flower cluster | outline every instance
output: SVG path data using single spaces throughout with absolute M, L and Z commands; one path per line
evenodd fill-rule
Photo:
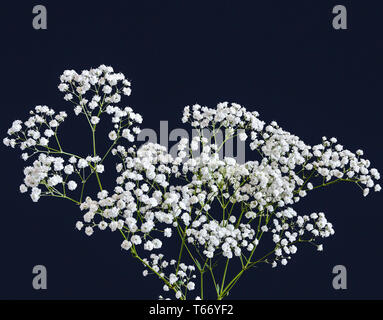
M 150 260 L 146 258 L 142 259 L 142 262 L 145 267 L 148 268 L 143 271 L 143 276 L 147 276 L 150 272 L 154 273 L 160 277 L 165 283 L 163 286 L 163 290 L 167 292 L 171 290 L 174 291 L 176 299 L 181 299 L 186 297 L 187 292 L 193 291 L 195 288 L 195 284 L 192 280 L 196 278 L 195 271 L 195 265 L 187 265 L 183 263 L 177 263 L 177 261 L 173 259 L 169 261 L 165 260 L 163 254 L 155 254 L 151 253 L 149 258 Z M 174 272 L 169 271 L 168 268 L 172 268 Z M 160 299 L 164 298 L 160 294 Z M 196 297 L 197 300 L 200 297 Z
M 24 183 L 20 185 L 20 191 L 23 193 L 28 191 L 28 188 L 31 188 L 31 197 L 34 202 L 37 202 L 42 195 L 62 195 L 65 191 L 58 191 L 58 189 L 63 190 L 67 187 L 70 191 L 74 191 L 77 187 L 77 183 L 73 180 L 68 179 L 77 169 L 73 166 L 77 158 L 71 157 L 67 164 L 64 159 L 60 157 L 54 157 L 41 153 L 38 158 L 38 159 L 33 162 L 33 166 L 27 166 L 24 170 Z M 39 186 L 43 187 L 45 191 L 42 190 Z
M 198 219 L 193 222 L 193 226 L 187 229 L 186 233 L 188 237 L 188 242 L 199 246 L 205 247 L 203 253 L 207 258 L 213 258 L 216 250 L 221 250 L 223 256 L 231 259 L 234 253 L 235 256 L 241 256 L 241 248 L 244 248 L 251 252 L 257 243 L 257 239 L 254 239 L 255 231 L 250 225 L 240 224 L 238 228 L 234 224 L 222 222 L 220 224 L 215 220 L 211 220 L 207 223 L 203 223 L 206 221 L 207 217 L 203 215 Z M 235 216 L 231 216 L 230 221 L 234 223 L 235 221 Z
M 296 244 L 300 242 L 309 242 L 316 246 L 318 251 L 323 251 L 323 245 L 313 243 L 316 237 L 326 238 L 334 234 L 335 232 L 331 223 L 327 221 L 324 213 L 313 213 L 309 215 L 300 216 L 291 208 L 286 209 L 277 213 L 273 222 L 271 231 L 273 234 L 273 241 L 276 245 L 274 252 L 274 259 L 269 259 L 273 267 L 277 267 L 277 262 L 279 262 L 283 265 L 286 265 L 292 254 L 297 253 L 297 248 Z
M 101 114 L 106 114 L 111 117 L 111 120 L 114 126 L 114 130 L 110 131 L 108 136 L 110 140 L 115 141 L 122 136 L 130 142 L 135 142 L 135 135 L 139 134 L 140 128 L 136 126 L 131 129 L 126 127 L 142 123 L 142 115 L 133 112 L 132 108 L 128 107 L 123 108 L 116 105 L 121 102 L 121 95 L 131 96 L 131 84 L 122 73 L 115 73 L 113 67 L 102 65 L 97 68 L 88 70 L 84 70 L 79 74 L 73 70 L 66 70 L 60 77 L 61 82 L 58 87 L 61 92 L 65 93 L 64 99 L 71 102 L 75 105 L 74 112 L 77 115 L 84 114 L 88 121 L 93 131 L 100 122 Z
M 183 138 L 178 142 L 176 155 L 172 156 L 164 146 L 149 143 L 139 146 L 134 145 L 143 118 L 131 108 L 119 106 L 121 95 L 129 96 L 131 92 L 130 83 L 123 74 L 114 72 L 112 68 L 103 65 L 97 68 L 83 71 L 66 70 L 60 78 L 59 90 L 65 94 L 64 99 L 74 103 L 74 115 L 84 115 L 92 132 L 93 155 L 76 155 L 63 149 L 58 138 L 58 127 L 68 115 L 64 112 L 57 113 L 45 106 L 37 106 L 27 121 L 15 120 L 3 142 L 14 149 L 17 145 L 24 151 L 22 157 L 25 161 L 38 154 L 32 165 L 24 169 L 24 182 L 20 187 L 21 192 L 31 191 L 32 201 L 38 201 L 41 196 L 51 196 L 69 199 L 78 205 L 83 214 L 82 219 L 76 222 L 76 227 L 90 237 L 97 230 L 109 230 L 122 236 L 121 249 L 129 252 L 145 266 L 144 276 L 152 272 L 164 282 L 164 291 L 174 291 L 176 299 L 186 299 L 188 294 L 196 288 L 194 271 L 199 271 L 201 295 L 197 297 L 203 299 L 203 278 L 205 273 L 210 274 L 219 300 L 226 297 L 243 272 L 261 263 L 267 263 L 273 266 L 286 265 L 291 256 L 297 252 L 299 244 L 309 243 L 321 251 L 324 245 L 317 242 L 334 234 L 334 229 L 323 213 L 300 215 L 293 209 L 294 204 L 315 189 L 341 182 L 351 182 L 360 187 L 364 196 L 381 189 L 379 184 L 380 174 L 363 155 L 363 151 L 350 152 L 334 138 L 323 137 L 321 143 L 310 147 L 298 137 L 283 129 L 274 121 L 267 125 L 256 111 L 251 112 L 236 103 L 220 103 L 214 108 L 197 105 L 184 107 L 182 121 L 191 125 L 199 134 L 191 139 Z M 236 137 L 247 142 L 258 158 L 241 164 L 231 157 L 222 157 L 220 152 L 226 143 Z M 95 133 L 103 115 L 111 118 L 113 129 L 107 134 L 111 144 L 103 155 L 96 152 Z M 109 154 L 118 158 L 116 185 L 111 191 L 103 187 L 100 176 L 105 170 L 104 161 Z M 174 244 L 175 236 L 180 242 L 178 260 L 167 261 L 159 251 L 169 247 L 169 237 Z M 85 184 L 92 175 L 96 176 L 100 191 L 95 195 L 85 194 Z M 238 275 L 225 283 L 229 261 L 234 266 L 240 266 Z M 218 284 L 215 269 L 221 258 L 225 260 L 223 280 Z M 81 196 L 76 200 L 71 194 L 81 184 Z M 220 142 L 217 136 L 224 129 L 224 140 Z M 175 271 L 167 270 L 171 266 Z
M 67 113 L 62 111 L 57 114 L 54 110 L 46 106 L 39 106 L 34 107 L 34 110 L 30 111 L 31 116 L 26 121 L 16 120 L 13 122 L 11 128 L 9 128 L 7 132 L 10 137 L 3 138 L 4 145 L 14 148 L 19 145 L 20 150 L 25 151 L 31 150 L 32 154 L 38 153 L 42 149 L 46 149 L 52 137 L 56 137 L 57 131 L 59 126 L 67 118 Z M 22 155 L 23 160 L 27 160 L 30 156 L 26 151 Z
M 66 112 L 57 113 L 52 109 L 45 106 L 37 106 L 30 112 L 31 116 L 26 121 L 16 120 L 8 131 L 9 136 L 3 139 L 4 144 L 13 148 L 19 146 L 22 151 L 22 159 L 26 161 L 36 155 L 38 159 L 33 162 L 33 166 L 26 167 L 24 171 L 25 177 L 24 182 L 20 187 L 20 192 L 27 192 L 31 187 L 31 196 L 33 201 L 38 201 L 40 197 L 48 195 L 57 197 L 68 198 L 67 191 L 74 191 L 80 184 L 82 188 L 80 200 L 74 202 L 82 203 L 84 186 L 91 176 L 95 174 L 101 187 L 99 176 L 105 169 L 103 162 L 113 147 L 123 138 L 132 143 L 140 132 L 138 125 L 142 122 L 142 116 L 129 107 L 120 107 L 116 104 L 121 101 L 121 94 L 127 96 L 131 94 L 130 82 L 120 73 L 114 73 L 111 67 L 102 65 L 97 68 L 83 71 L 79 74 L 73 70 L 67 70 L 61 75 L 60 80 L 59 90 L 65 93 L 64 99 L 75 104 L 74 111 L 76 115 L 83 114 L 87 120 L 93 135 L 93 155 L 75 155 L 63 149 L 58 134 L 59 125 L 68 117 Z M 104 114 L 110 117 L 114 128 L 107 134 L 112 144 L 104 155 L 99 155 L 96 151 L 96 128 Z

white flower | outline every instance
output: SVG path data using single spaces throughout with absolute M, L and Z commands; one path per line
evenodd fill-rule
M 74 108 L 75 115 L 79 115 L 82 111 L 82 107 L 78 105 Z
M 73 95 L 70 93 L 69 93 L 64 96 L 64 100 L 69 101 L 73 99 Z
M 153 245 L 152 241 L 149 240 L 145 242 L 144 245 L 144 249 L 150 251 L 152 251 L 154 249 L 154 245 Z
M 165 228 L 164 231 L 164 236 L 167 237 L 171 237 L 172 235 L 172 229 L 170 228 Z
M 195 289 L 195 284 L 192 282 L 188 282 L 187 287 L 188 290 L 191 291 Z
M 76 223 L 76 227 L 79 231 L 80 230 L 82 229 L 84 225 L 83 222 L 79 221 L 77 221 Z
M 77 183 L 75 181 L 71 180 L 72 181 L 69 181 L 67 185 L 68 185 L 68 189 L 72 191 L 76 189 L 77 187 Z
M 88 166 L 88 162 L 84 159 L 79 159 L 77 164 L 78 168 L 83 169 L 81 168 L 86 168 Z
M 69 86 L 65 83 L 61 83 L 58 87 L 58 88 L 61 92 L 65 92 L 64 91 L 68 90 Z
M 70 175 L 74 172 L 74 168 L 73 165 L 69 164 L 70 165 L 66 165 L 64 168 L 64 170 L 65 174 Z
M 124 240 L 121 245 L 122 248 L 126 250 L 129 250 L 132 246 L 131 242 L 130 242 L 126 240 Z
M 130 96 L 131 94 L 131 88 L 127 87 L 123 88 L 123 91 L 124 95 Z
M 96 116 L 92 116 L 91 119 L 91 123 L 94 125 L 98 124 L 100 120 L 100 118 Z
M 115 140 L 117 139 L 117 134 L 114 130 L 110 132 L 108 136 L 110 140 L 114 141 Z
M 240 132 L 238 136 L 240 140 L 241 141 L 245 141 L 247 138 L 247 134 L 245 132 L 241 132 L 241 134 Z
M 93 233 L 94 232 L 92 227 L 89 226 L 85 228 L 85 233 L 86 235 L 91 236 Z
M 46 129 L 44 132 L 44 135 L 48 137 L 48 138 L 53 136 L 54 135 L 54 131 L 50 129 Z
M 131 238 L 131 242 L 136 245 L 138 245 L 142 243 L 142 241 L 140 237 L 141 236 L 135 235 L 134 234 Z
M 110 94 L 112 92 L 112 88 L 108 85 L 105 85 L 102 90 L 105 94 Z
M 162 247 L 162 241 L 158 239 L 155 239 L 151 242 L 153 243 L 153 247 L 156 249 L 158 249 Z

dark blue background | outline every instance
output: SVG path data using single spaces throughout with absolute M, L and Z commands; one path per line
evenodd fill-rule
M 187 104 L 198 103 L 211 106 L 222 101 L 234 101 L 259 112 L 265 121 L 277 120 L 282 127 L 293 132 L 310 144 L 318 143 L 322 135 L 338 137 L 339 141 L 352 150 L 362 147 L 375 166 L 382 171 L 383 167 L 381 145 L 382 129 L 382 25 L 383 6 L 373 1 L 222 1 L 110 1 L 99 3 L 92 1 L 22 1 L 3 4 L 1 10 L 1 130 L 3 137 L 12 120 L 26 117 L 29 110 L 36 104 L 46 104 L 58 110 L 73 111 L 56 88 L 62 71 L 68 68 L 79 70 L 106 64 L 125 74 L 132 80 L 133 92 L 127 103 L 144 116 L 144 127 L 159 128 L 159 120 L 169 120 L 170 128 L 179 127 L 182 108 Z M 81 213 L 71 203 L 47 198 L 37 204 L 18 192 L 24 164 L 17 154 L 1 146 L 1 200 L 2 205 L 0 225 L 0 298 L 155 299 L 161 292 L 162 283 L 154 278 L 142 279 L 142 268 L 127 254 L 120 251 L 120 235 L 98 232 L 91 239 L 75 230 L 74 225 Z M 326 190 L 314 192 L 296 207 L 303 214 L 315 211 L 324 211 L 335 225 L 336 235 L 325 242 L 325 251 L 319 254 L 311 247 L 302 247 L 287 267 L 274 269 L 264 266 L 245 275 L 229 296 L 234 299 L 310 299 L 383 298 L 382 290 L 383 278 L 381 193 L 364 198 L 355 185 L 333 185 Z M 337 4 L 345 4 L 348 10 L 348 30 L 335 31 L 332 27 L 332 7 Z M 39 263 L 48 268 L 48 290 L 38 291 L 32 289 L 32 267 Z M 32 7 L 38 4 L 46 5 L 48 12 L 48 30 L 35 31 L 32 27 Z M 339 264 L 346 265 L 348 272 L 348 289 L 335 291 L 332 287 L 332 267 Z M 88 139 L 69 119 L 62 127 L 66 141 Z

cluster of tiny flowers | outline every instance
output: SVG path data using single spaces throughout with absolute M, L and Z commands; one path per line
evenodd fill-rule
M 140 133 L 140 128 L 136 126 L 132 128 L 127 127 L 142 123 L 142 115 L 133 112 L 132 108 L 128 107 L 120 107 L 116 105 L 121 102 L 121 95 L 131 96 L 131 84 L 122 73 L 114 73 L 113 67 L 101 65 L 99 67 L 88 70 L 84 70 L 79 74 L 73 70 L 66 70 L 60 77 L 61 82 L 58 87 L 60 91 L 65 93 L 64 99 L 71 102 L 75 105 L 74 110 L 76 115 L 84 114 L 93 130 L 99 124 L 101 115 L 106 114 L 110 116 L 114 129 L 108 133 L 109 140 L 115 141 L 122 137 L 131 142 L 135 142 L 135 136 Z
M 60 91 L 65 93 L 65 100 L 71 101 L 74 96 L 85 96 L 87 93 L 92 92 L 93 97 L 91 101 L 87 106 L 93 111 L 98 105 L 97 103 L 102 99 L 110 103 L 117 103 L 121 101 L 121 93 L 130 97 L 131 91 L 131 84 L 122 73 L 115 73 L 111 66 L 100 65 L 98 68 L 93 68 L 89 70 L 83 70 L 80 74 L 73 70 L 65 70 L 60 77 L 61 84 L 57 87 Z M 96 95 L 93 94 L 92 88 L 96 87 Z M 101 95 L 108 95 L 106 96 L 97 98 L 98 93 Z M 95 103 L 90 103 L 95 100 Z
M 333 179 L 349 179 L 364 186 L 362 193 L 366 196 L 372 188 L 376 191 L 381 191 L 380 184 L 375 184 L 374 180 L 380 180 L 380 175 L 377 169 L 370 167 L 370 161 L 362 158 L 363 151 L 359 150 L 355 153 L 348 150 L 338 143 L 336 138 L 327 139 L 326 137 L 322 137 L 322 143 L 312 147 L 306 144 L 296 136 L 280 128 L 275 120 L 266 126 L 265 122 L 258 119 L 259 113 L 249 111 L 234 102 L 230 106 L 227 102 L 218 104 L 216 108 L 201 107 L 200 105 L 188 106 L 184 108 L 183 122 L 190 122 L 193 127 L 202 129 L 207 127 L 214 132 L 217 128 L 225 127 L 230 129 L 244 141 L 250 136 L 250 149 L 260 151 L 264 161 L 273 166 L 277 166 L 282 173 L 292 177 L 300 185 L 304 184 L 304 179 L 295 172 L 307 173 L 315 171 L 315 175 L 320 175 L 328 182 Z M 313 185 L 307 185 L 308 190 Z M 305 190 L 300 190 L 303 196 Z
M 288 208 L 275 214 L 277 218 L 273 219 L 272 230 L 264 226 L 264 232 L 271 231 L 273 235 L 273 241 L 276 245 L 274 252 L 274 259 L 270 259 L 266 262 L 272 263 L 273 268 L 277 266 L 278 262 L 282 265 L 286 265 L 292 254 L 296 254 L 298 247 L 295 245 L 300 242 L 308 242 L 316 246 L 318 251 L 323 251 L 323 245 L 314 243 L 317 237 L 326 238 L 334 234 L 335 232 L 331 223 L 327 221 L 324 213 L 313 213 L 309 215 L 299 216 L 292 208 Z
M 80 210 L 86 210 L 82 221 L 77 223 L 79 229 L 86 225 L 85 232 L 89 235 L 93 234 L 93 228 L 97 226 L 100 230 L 104 230 L 108 227 L 112 232 L 118 229 L 126 235 L 127 240 L 124 241 L 124 248 L 128 250 L 133 246 L 142 245 L 144 250 L 149 251 L 162 248 L 162 241 L 158 238 L 152 238 L 152 231 L 167 238 L 171 237 L 175 211 L 169 209 L 177 206 L 177 198 L 173 198 L 173 194 L 161 192 L 158 188 L 165 190 L 168 185 L 167 176 L 170 173 L 165 164 L 173 162 L 171 156 L 167 154 L 164 147 L 157 145 L 146 144 L 136 151 L 134 146 L 126 150 L 123 146 L 117 146 L 112 153 L 119 156 L 124 162 L 117 164 L 116 169 L 121 174 L 117 178 L 117 185 L 112 194 L 105 190 L 99 192 L 95 201 L 88 196 L 80 206 Z M 160 211 L 161 205 L 166 210 Z
M 50 139 L 56 136 L 59 125 L 65 120 L 67 116 L 66 112 L 59 112 L 58 114 L 52 109 L 46 106 L 37 106 L 30 112 L 31 116 L 26 121 L 16 120 L 13 122 L 11 128 L 9 128 L 7 132 L 9 136 L 3 139 L 4 145 L 14 148 L 17 146 L 24 152 L 22 155 L 23 160 L 27 160 L 32 155 L 42 150 L 47 150 Z M 28 155 L 27 150 L 32 153 Z
M 67 116 L 65 112 L 56 113 L 46 106 L 37 106 L 26 121 L 16 120 L 8 131 L 8 136 L 3 141 L 6 146 L 23 150 L 22 159 L 27 160 L 37 155 L 32 164 L 24 169 L 24 180 L 20 187 L 22 193 L 29 191 L 34 203 L 44 196 L 53 196 L 72 199 L 84 214 L 75 227 L 90 236 L 97 230 L 110 230 L 123 236 L 121 247 L 140 260 L 146 268 L 143 274 L 154 273 L 165 282 L 164 291 L 174 291 L 176 299 L 185 299 L 188 292 L 194 290 L 195 267 L 178 260 L 165 261 L 163 253 L 157 253 L 175 233 L 180 235 L 187 252 L 198 252 L 198 258 L 193 260 L 200 271 L 220 256 L 240 261 L 243 271 L 260 262 L 270 263 L 273 267 L 286 264 L 297 251 L 297 243 L 310 243 L 320 251 L 324 248 L 316 240 L 334 235 L 334 228 L 322 212 L 300 216 L 291 207 L 312 190 L 338 182 L 351 182 L 360 187 L 364 196 L 381 189 L 379 184 L 380 174 L 363 155 L 363 150 L 351 152 L 338 143 L 336 138 L 323 137 L 321 143 L 313 146 L 307 145 L 298 137 L 283 129 L 274 121 L 268 124 L 261 120 L 257 112 L 251 112 L 236 103 L 220 103 L 214 108 L 197 105 L 184 107 L 182 121 L 191 125 L 200 134 L 191 139 L 181 138 L 177 145 L 176 155 L 172 156 L 163 145 L 147 143 L 139 147 L 133 144 L 140 132 L 141 116 L 128 106 L 120 107 L 121 95 L 131 95 L 130 83 L 122 73 L 115 73 L 111 67 L 102 65 L 97 68 L 82 71 L 66 70 L 61 76 L 59 90 L 65 94 L 64 99 L 73 103 L 75 115 L 84 115 L 92 131 L 94 155 L 78 156 L 63 150 L 57 135 L 57 129 Z M 261 157 L 241 164 L 231 157 L 221 157 L 221 151 L 225 143 L 235 137 L 248 142 L 250 149 Z M 113 128 L 108 134 L 111 145 L 104 157 L 96 154 L 95 133 L 103 115 L 110 116 Z M 106 172 L 103 162 L 109 151 L 121 161 L 116 166 L 117 175 L 115 188 L 109 190 L 102 188 L 98 175 Z M 95 196 L 83 196 L 84 186 L 92 174 L 97 175 L 100 191 Z M 271 252 L 256 261 L 254 253 L 264 238 L 271 238 Z M 82 184 L 80 201 L 69 198 L 67 191 L 73 191 Z M 225 129 L 224 141 L 220 144 L 216 138 L 220 129 Z M 139 257 L 138 252 L 148 255 L 150 259 Z M 129 147 L 118 144 L 122 141 L 130 143 Z M 168 271 L 170 265 L 174 271 Z
M 74 191 L 77 187 L 77 183 L 73 180 L 69 179 L 70 175 L 74 173 L 75 169 L 73 163 L 74 158 L 70 158 L 67 163 L 62 157 L 56 157 L 48 156 L 43 153 L 34 161 L 32 166 L 27 166 L 24 170 L 24 183 L 20 185 L 20 192 L 24 193 L 31 189 L 31 197 L 34 202 L 37 202 L 42 195 L 63 195 L 66 188 L 71 191 Z
M 205 224 L 207 218 L 205 215 L 201 215 L 198 219 L 193 222 L 191 227 L 187 229 L 186 234 L 188 236 L 187 241 L 198 246 L 204 246 L 203 254 L 208 258 L 213 258 L 217 251 L 221 251 L 223 256 L 231 259 L 234 255 L 238 257 L 241 256 L 242 248 L 246 249 L 251 252 L 257 243 L 257 239 L 254 239 L 255 234 L 255 230 L 252 229 L 250 225 L 244 224 L 240 224 L 238 228 L 233 224 L 222 221 L 219 225 L 218 221 L 212 220 Z M 236 218 L 232 215 L 228 220 L 234 223 Z
M 270 165 L 278 166 L 283 174 L 287 175 L 296 181 L 300 187 L 295 193 L 301 197 L 305 197 L 307 191 L 320 186 L 316 186 L 311 182 L 307 182 L 311 178 L 322 177 L 321 187 L 332 181 L 347 181 L 354 182 L 360 186 L 363 191 L 363 195 L 367 196 L 369 190 L 380 191 L 381 187 L 375 181 L 380 179 L 380 174 L 376 168 L 370 168 L 370 161 L 361 157 L 363 154 L 363 150 L 358 150 L 354 153 L 344 148 L 344 146 L 338 143 L 336 138 L 327 139 L 327 137 L 322 137 L 322 143 L 312 147 L 307 145 L 296 136 L 280 128 L 274 120 L 270 125 L 266 126 L 265 130 L 256 134 L 251 134 L 252 141 L 249 146 L 254 150 L 258 150 Z M 298 201 L 299 197 L 294 200 Z
M 191 291 L 195 290 L 195 284 L 192 280 L 196 278 L 195 271 L 195 266 L 191 265 L 187 265 L 183 263 L 179 263 L 174 259 L 169 261 L 165 260 L 163 254 L 155 254 L 151 253 L 149 259 L 145 258 L 142 261 L 146 268 L 143 272 L 143 276 L 146 276 L 151 273 L 155 273 L 166 282 L 163 286 L 163 291 L 168 292 L 171 290 L 174 291 L 175 297 L 177 299 L 185 299 L 187 295 Z M 163 295 L 158 298 L 163 299 Z M 169 268 L 173 270 L 174 271 L 170 271 Z M 196 297 L 197 300 L 200 297 Z M 168 301 L 171 298 L 167 298 Z
M 184 109 L 182 120 L 185 123 L 190 123 L 192 127 L 201 129 L 208 128 L 216 128 L 223 127 L 235 129 L 249 129 L 257 131 L 262 129 L 264 125 L 264 121 L 258 120 L 259 113 L 255 111 L 251 112 L 247 111 L 243 106 L 242 108 L 239 104 L 233 103 L 230 105 L 227 102 L 219 103 L 216 108 L 210 108 L 196 104 L 191 107 L 187 105 Z M 241 140 L 246 140 L 246 136 L 242 134 Z
M 28 187 L 32 189 L 31 198 L 37 202 L 42 195 L 65 196 L 66 190 L 73 191 L 93 173 L 100 174 L 105 170 L 102 157 L 97 155 L 84 157 L 76 156 L 62 150 L 58 136 L 58 127 L 67 117 L 67 112 L 56 113 L 53 109 L 38 105 L 30 112 L 31 116 L 25 121 L 15 120 L 8 132 L 9 137 L 2 139 L 5 145 L 14 148 L 18 145 L 22 151 L 22 159 L 26 161 L 38 154 L 38 160 L 24 170 L 25 177 L 24 182 L 20 187 L 21 192 L 28 192 Z M 79 74 L 73 70 L 67 70 L 61 75 L 60 80 L 59 90 L 66 93 L 65 100 L 70 101 L 76 104 L 75 111 L 76 115 L 83 113 L 89 121 L 92 131 L 95 131 L 103 113 L 111 115 L 114 128 L 108 135 L 114 146 L 122 136 L 130 142 L 134 142 L 141 130 L 137 125 L 143 122 L 140 114 L 133 112 L 132 108 L 128 107 L 120 108 L 114 104 L 121 101 L 121 93 L 128 96 L 131 94 L 130 82 L 120 73 L 113 73 L 113 68 L 102 65 L 97 68 L 83 71 Z
M 104 197 L 94 202 L 94 210 L 84 216 L 85 220 L 95 225 L 89 218 L 99 211 L 105 225 L 105 218 L 112 218 L 108 224 L 113 231 L 118 224 L 127 237 L 124 245 L 129 249 L 133 245 L 143 245 L 144 250 L 160 249 L 159 238 L 147 239 L 150 233 L 155 230 L 167 237 L 172 235 L 173 228 L 183 228 L 189 245 L 200 248 L 206 258 L 213 259 L 218 253 L 229 259 L 253 254 L 263 233 L 272 230 L 275 244 L 275 259 L 267 259 L 274 267 L 279 260 L 283 266 L 296 250 L 295 241 L 314 243 L 315 237 L 326 237 L 334 233 L 331 223 L 321 224 L 326 219 L 320 214 L 320 224 L 310 229 L 313 223 L 301 224 L 307 217 L 299 217 L 290 207 L 312 189 L 323 186 L 334 178 L 340 181 L 350 181 L 380 190 L 379 185 L 373 182 L 381 177 L 376 169 L 369 169 L 370 161 L 360 158 L 361 152 L 353 153 L 342 148 L 333 137 L 329 142 L 324 138 L 322 144 L 312 147 L 305 144 L 297 137 L 283 130 L 274 122 L 267 126 L 259 120 L 256 112 L 250 112 L 236 104 L 221 103 L 214 109 L 194 105 L 192 113 L 189 107 L 185 108 L 183 122 L 191 121 L 192 126 L 200 128 L 217 128 L 223 126 L 233 130 L 226 139 L 241 134 L 251 137 L 250 147 L 259 151 L 263 156 L 260 161 L 249 161 L 241 165 L 231 157 L 219 158 L 219 146 L 202 135 L 194 137 L 191 141 L 183 137 L 178 144 L 178 153 L 175 159 L 159 144 L 147 143 L 137 150 L 120 146 L 112 151 L 123 160 L 116 167 L 120 174 L 113 194 L 108 197 L 106 190 Z M 221 220 L 212 217 L 211 207 L 218 202 L 225 210 L 229 207 L 242 207 L 240 217 L 228 212 Z M 323 177 L 320 184 L 314 185 L 308 180 Z M 304 230 L 312 232 L 309 240 L 302 238 Z M 189 158 L 201 145 L 203 150 L 197 156 Z M 176 183 L 170 183 L 170 177 L 179 178 Z M 274 229 L 267 225 L 273 220 Z

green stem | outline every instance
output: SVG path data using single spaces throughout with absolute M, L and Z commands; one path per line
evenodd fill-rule
M 228 257 L 226 263 L 223 277 L 221 287 L 221 294 L 224 287 L 225 280 L 228 267 L 230 259 Z
M 200 282 L 201 290 L 200 288 L 201 294 L 200 294 L 201 296 L 201 300 L 203 300 L 203 276 L 204 272 L 201 271 L 200 274 Z
M 180 236 L 182 241 L 180 250 L 179 255 L 178 262 L 177 260 L 176 273 L 177 273 L 179 269 L 179 267 L 181 260 L 182 255 L 184 246 L 185 246 L 185 234 L 187 233 L 183 232 L 181 238 L 181 234 Z

